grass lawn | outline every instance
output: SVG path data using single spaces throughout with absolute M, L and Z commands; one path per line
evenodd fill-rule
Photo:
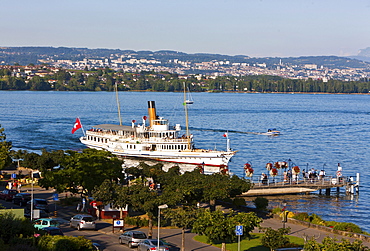
M 262 233 L 252 233 L 251 235 L 251 239 L 241 239 L 240 246 L 240 250 L 244 251 L 248 250 L 249 251 L 270 251 L 270 249 L 261 245 L 261 239 L 263 235 Z M 292 244 L 293 243 L 300 245 L 301 246 L 305 245 L 304 244 L 304 240 L 301 238 L 293 236 L 287 236 Z M 237 251 L 238 249 L 238 242 L 234 242 L 236 243 L 227 243 L 225 248 L 229 251 Z M 204 236 L 200 236 L 198 235 L 194 237 L 194 240 L 204 243 L 207 243 L 207 238 Z M 221 248 L 221 242 L 219 245 L 218 243 L 214 244 L 213 243 L 211 244 L 215 246 Z

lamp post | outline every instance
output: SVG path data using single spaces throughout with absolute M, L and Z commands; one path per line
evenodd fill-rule
M 31 175 L 31 209 L 30 207 L 31 212 L 30 210 L 31 214 L 30 217 L 32 223 L 33 217 L 33 205 L 34 189 L 34 175 L 32 170 Z
M 283 218 L 282 223 L 283 221 L 283 227 L 285 230 L 285 223 L 287 222 L 287 218 L 286 209 L 287 203 L 284 199 L 282 202 L 283 210 L 282 208 L 283 214 Z
M 160 241 L 160 211 L 161 209 L 165 209 L 169 207 L 168 206 L 167 204 L 163 204 L 163 205 L 158 206 L 158 227 L 157 242 L 157 251 L 159 251 Z

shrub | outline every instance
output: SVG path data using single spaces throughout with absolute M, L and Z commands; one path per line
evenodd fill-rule
M 253 200 L 253 201 L 255 205 L 258 210 L 266 210 L 268 206 L 268 199 L 261 197 L 257 197 L 257 198 Z
M 31 237 L 36 231 L 32 224 L 28 219 L 24 218 L 16 218 L 14 214 L 6 212 L 7 213 L 1 214 L 0 215 L 0 239 L 2 239 L 4 243 L 5 244 L 11 243 L 10 242 L 14 239 L 20 237 Z
M 338 222 L 332 221 L 325 221 L 325 226 L 329 227 L 333 227 L 332 228 L 336 225 L 338 224 Z
M 72 250 L 85 251 L 94 251 L 91 240 L 86 239 L 84 236 L 73 237 L 71 236 L 54 236 L 46 235 L 41 237 L 40 238 L 38 244 L 39 250 L 42 251 L 51 251 L 49 250 L 58 251 Z
M 294 212 L 290 211 L 288 211 L 288 213 L 287 217 L 289 218 L 293 218 L 295 216 Z
M 144 227 L 148 226 L 149 223 L 147 219 L 143 219 L 140 217 L 127 217 L 124 219 L 125 225 L 127 225 L 139 227 Z
M 310 222 L 317 225 L 325 225 L 325 221 L 321 219 L 321 217 L 315 214 L 312 214 L 310 217 Z
M 345 231 L 355 233 L 362 233 L 362 231 L 360 227 L 355 224 L 351 223 L 341 222 L 342 223 L 337 223 L 334 227 L 335 230 Z
M 299 220 L 309 222 L 318 225 L 322 225 L 326 226 L 326 222 L 325 221 L 321 219 L 321 217 L 315 214 L 309 215 L 308 213 L 304 212 L 302 213 L 296 213 L 292 218 Z
M 310 219 L 308 213 L 304 212 L 302 213 L 296 213 L 293 218 L 301 221 L 310 221 Z
M 246 202 L 244 198 L 237 197 L 233 199 L 232 204 L 237 207 L 244 206 L 246 205 Z
M 37 250 L 36 246 L 35 248 L 37 242 L 37 238 L 33 236 L 31 237 L 25 238 L 21 238 L 24 236 L 20 235 L 19 237 L 15 237 L 9 242 L 10 246 L 12 246 L 14 250 L 27 250 L 29 249 L 21 248 L 16 249 L 15 246 L 18 246 L 29 247 L 30 251 L 31 249 L 35 249 Z
M 280 207 L 276 207 L 272 209 L 272 213 L 275 214 L 279 214 L 283 211 L 282 210 Z

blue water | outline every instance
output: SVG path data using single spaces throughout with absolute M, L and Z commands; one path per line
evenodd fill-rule
M 264 171 L 266 162 L 286 161 L 291 158 L 291 164 L 306 168 L 325 169 L 327 175 L 334 175 L 338 163 L 342 164 L 344 176 L 355 176 L 358 171 L 361 175 L 360 196 L 347 196 L 342 193 L 337 196 L 334 192 L 330 197 L 317 194 L 293 196 L 285 196 L 290 210 L 320 214 L 325 220 L 352 222 L 360 226 L 366 231 L 370 232 L 370 222 L 368 210 L 370 206 L 369 198 L 369 174 L 367 170 L 370 163 L 368 144 L 370 140 L 370 95 L 292 94 L 196 93 L 192 93 L 194 104 L 189 107 L 189 123 L 196 142 L 196 147 L 222 150 L 226 149 L 226 141 L 223 135 L 228 129 L 232 148 L 239 151 L 229 165 L 231 172 L 243 177 L 243 165 L 247 162 L 251 163 L 257 177 Z M 80 149 L 84 146 L 77 140 L 82 134 L 81 129 L 72 135 L 71 130 L 76 117 L 80 117 L 83 127 L 87 129 L 94 125 L 106 123 L 118 123 L 117 109 L 114 94 L 101 92 L 9 92 L 0 91 L 0 124 L 4 127 L 8 140 L 12 141 L 14 150 L 21 149 L 37 151 L 43 148 L 48 150 L 67 149 Z M 156 100 L 157 115 L 168 118 L 172 124 L 179 123 L 184 127 L 185 121 L 182 103 L 183 93 L 128 92 L 120 93 L 121 108 L 124 124 L 130 125 L 131 120 L 141 121 L 142 116 L 147 115 L 147 100 Z M 266 132 L 268 128 L 276 128 L 282 132 L 281 136 L 271 137 L 251 133 Z M 283 198 L 269 198 L 272 205 Z

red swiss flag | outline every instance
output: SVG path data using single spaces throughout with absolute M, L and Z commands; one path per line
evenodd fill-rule
M 76 118 L 76 120 L 72 129 L 71 133 L 74 134 L 74 132 L 81 128 L 82 128 L 82 126 L 79 118 Z

